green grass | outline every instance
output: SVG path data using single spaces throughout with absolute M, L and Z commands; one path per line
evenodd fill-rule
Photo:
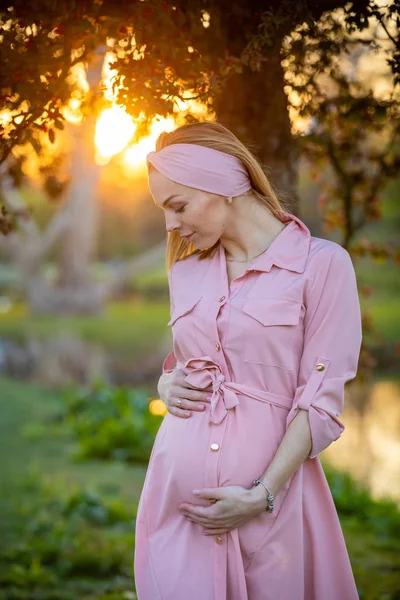
M 51 425 L 52 418 L 58 415 L 62 404 L 61 399 L 56 393 L 37 386 L 0 378 L 0 396 L 2 404 L 2 418 L 0 422 L 0 477 L 3 492 L 0 496 L 0 600 L 121 600 L 135 598 L 133 578 L 134 521 L 104 527 L 89 523 L 75 511 L 71 516 L 65 515 L 65 501 L 75 497 L 84 502 L 88 494 L 93 494 L 103 501 L 119 507 L 118 512 L 123 516 L 124 510 L 134 518 L 146 471 L 145 467 L 118 462 L 105 462 L 97 461 L 73 462 L 71 455 L 71 441 L 68 432 L 55 434 L 60 429 Z M 103 509 L 93 508 L 93 515 Z
M 104 345 L 110 350 L 129 352 L 133 359 L 140 357 L 144 353 L 151 353 L 162 337 L 168 333 L 169 329 L 166 324 L 169 319 L 169 309 L 168 302 L 154 302 L 135 299 L 115 302 L 108 305 L 101 316 L 72 316 L 30 315 L 25 304 L 19 303 L 15 304 L 9 312 L 0 316 L 0 335 L 19 341 L 35 338 L 40 340 L 65 334 L 74 334 L 89 342 Z
M 68 333 L 81 337 L 88 342 L 102 345 L 115 352 L 128 353 L 134 359 L 151 352 L 163 336 L 168 334 L 169 306 L 168 300 L 153 301 L 136 298 L 131 300 L 115 301 L 108 305 L 100 316 L 83 316 L 63 317 L 46 315 L 42 316 L 29 315 L 26 305 L 17 302 L 9 312 L 0 316 L 0 336 L 8 337 L 19 341 L 35 338 L 40 340 Z M 362 307 L 369 310 L 379 333 L 388 341 L 400 340 L 400 312 L 398 308 L 400 296 L 400 268 L 390 261 L 378 264 L 366 258 L 356 260 L 355 266 L 360 292 L 360 301 Z M 138 285 L 144 288 L 152 284 L 161 286 L 166 279 L 161 269 L 147 274 Z M 361 292 L 364 287 L 370 287 L 373 293 L 366 298 Z
M 166 269 L 164 265 L 160 267 L 140 274 L 133 279 L 139 288 L 156 284 L 160 285 L 164 284 L 168 288 L 168 279 Z
M 400 296 L 400 267 L 395 265 L 392 261 L 387 261 L 380 264 L 373 262 L 366 258 L 361 258 L 356 260 L 355 265 L 358 283 L 362 285 L 367 285 L 373 287 L 373 293 L 370 299 L 372 303 L 377 302 L 387 301 Z
M 400 547 L 398 539 L 393 536 L 387 540 L 380 538 L 370 527 L 365 527 L 355 518 L 340 517 L 341 522 L 359 594 L 361 600 L 397 600 L 400 596 Z
M 400 268 L 390 261 L 387 261 L 381 264 L 377 264 L 366 258 L 356 260 L 355 266 L 360 294 L 360 302 L 362 308 L 368 310 L 379 333 L 383 336 L 385 340 L 394 342 L 400 339 L 400 313 L 399 309 L 400 297 Z M 371 288 L 372 294 L 367 297 L 360 293 L 364 286 Z
M 166 293 L 156 303 L 150 299 L 138 299 L 115 301 L 108 305 L 101 316 L 60 317 L 52 316 L 30 316 L 24 303 L 17 303 L 8 314 L 0 314 L 0 336 L 9 337 L 20 341 L 32 338 L 43 339 L 64 333 L 73 333 L 89 342 L 103 345 L 113 352 L 128 353 L 134 359 L 153 351 L 156 344 L 169 330 L 166 324 L 169 319 L 169 303 L 167 297 L 168 286 L 165 264 L 146 272 L 142 273 L 127 284 L 127 289 L 133 289 L 145 295 L 152 292 L 152 297 L 164 289 Z M 389 342 L 394 342 L 400 339 L 400 312 L 398 308 L 400 296 L 400 267 L 389 260 L 379 265 L 368 258 L 356 259 L 355 266 L 360 289 L 365 286 L 370 287 L 374 293 L 368 298 L 360 294 L 361 307 L 368 309 L 379 333 Z M 382 192 L 382 220 L 366 224 L 359 235 L 367 238 L 374 242 L 385 244 L 397 244 L 400 221 L 400 204 L 398 200 L 400 188 L 400 179 L 390 182 Z M 2 294 L 13 296 L 18 283 L 15 268 L 3 263 L 0 267 L 0 289 Z M 107 270 L 104 264 L 93 264 L 93 275 L 98 280 L 105 279 Z M 49 263 L 46 268 L 47 277 L 52 278 L 55 273 L 55 264 Z M 304 204 L 302 211 L 306 209 Z
M 15 536 L 23 522 L 23 513 L 31 500 L 25 488 L 30 474 L 34 478 L 37 473 L 56 486 L 71 488 L 75 485 L 83 485 L 89 482 L 95 488 L 106 493 L 111 492 L 131 506 L 137 504 L 146 470 L 143 466 L 131 466 L 124 463 L 95 461 L 73 462 L 70 455 L 72 448 L 70 439 L 52 433 L 52 429 L 48 424 L 54 416 L 59 413 L 62 403 L 57 393 L 31 384 L 27 384 L 0 378 L 0 393 L 2 408 L 2 418 L 0 422 L 0 450 L 2 458 L 0 465 L 0 477 L 3 489 L 8 491 L 0 495 L 0 511 L 3 517 L 0 521 L 0 543 L 5 543 L 7 536 Z
M 0 423 L 0 450 L 3 459 L 0 463 L 0 476 L 4 492 L 0 496 L 0 547 L 4 550 L 22 542 L 28 534 L 32 512 L 42 514 L 45 498 L 38 494 L 37 479 L 42 479 L 54 488 L 70 493 L 77 487 L 89 487 L 96 490 L 102 497 L 114 497 L 129 510 L 135 511 L 145 476 L 145 468 L 121 463 L 91 461 L 76 463 L 72 461 L 69 433 L 55 435 L 56 428 L 49 426 L 52 417 L 58 414 L 62 402 L 57 393 L 33 385 L 0 378 L 0 396 L 2 403 L 2 419 Z M 375 503 L 350 478 L 336 474 L 327 468 L 357 583 L 361 600 L 397 600 L 400 596 L 400 547 L 397 533 L 400 522 L 400 517 L 394 515 L 392 507 L 386 511 L 384 504 Z M 115 577 L 92 579 L 79 577 L 79 568 L 110 571 L 109 561 L 117 560 L 121 552 L 127 553 L 127 564 L 133 557 L 134 533 L 103 533 L 98 531 L 93 539 L 93 530 L 82 531 L 83 546 L 77 552 L 74 576 L 60 583 L 60 596 L 51 592 L 41 595 L 0 595 L 1 600 L 63 599 L 106 600 L 121 600 L 126 597 L 121 593 L 106 593 L 104 588 L 115 584 Z M 51 567 L 41 569 L 36 565 L 27 573 L 23 571 L 23 578 L 55 577 Z M 99 557 L 94 546 L 99 543 Z M 53 542 L 58 549 L 58 540 Z

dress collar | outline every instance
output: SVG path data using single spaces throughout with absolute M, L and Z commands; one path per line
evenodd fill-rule
M 296 216 L 291 213 L 283 211 L 278 212 L 282 221 L 287 224 L 283 230 L 276 236 L 269 246 L 246 270 L 248 271 L 253 270 L 269 272 L 272 266 L 272 264 L 284 269 L 300 273 L 304 272 L 305 267 L 308 255 L 311 238 L 311 233 L 305 224 Z M 221 243 L 219 249 L 221 259 L 226 261 L 224 248 Z

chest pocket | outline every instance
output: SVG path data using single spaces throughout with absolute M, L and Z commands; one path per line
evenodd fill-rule
M 195 308 L 201 299 L 201 295 L 200 297 L 192 298 L 177 299 L 175 302 L 175 307 L 171 315 L 171 318 L 168 323 L 169 326 L 174 326 L 177 320 L 187 315 L 190 319 L 190 314 Z M 189 322 L 189 319 L 186 319 L 186 322 Z
M 199 338 L 201 337 L 201 326 L 202 320 L 200 314 L 200 309 L 199 304 L 202 296 L 174 298 L 174 308 L 171 314 L 171 318 L 167 324 L 172 327 L 174 353 L 178 361 L 183 362 L 192 356 L 201 354 Z
M 259 297 L 247 299 L 242 307 L 244 328 L 243 360 L 246 362 L 278 367 L 288 370 L 294 369 L 294 360 L 293 351 L 296 327 L 299 322 L 302 303 L 294 300 L 274 298 L 266 298 Z

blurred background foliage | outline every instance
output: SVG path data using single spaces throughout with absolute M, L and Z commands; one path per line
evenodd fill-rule
M 171 348 L 168 287 L 165 266 L 165 222 L 152 205 L 146 182 L 145 155 L 153 148 L 158 134 L 187 122 L 217 120 L 226 125 L 256 153 L 287 209 L 300 215 L 314 235 L 332 239 L 350 251 L 357 275 L 364 330 L 358 377 L 346 387 L 345 435 L 323 453 L 323 465 L 340 516 L 361 600 L 395 600 L 400 598 L 400 431 L 399 192 L 399 32 L 399 2 L 329 0 L 325 2 L 191 0 L 170 3 L 165 0 L 78 2 L 71 0 L 14 1 L 0 8 L 0 232 L 0 397 L 2 402 L 0 479 L 5 492 L 0 499 L 0 598 L 6 600 L 134 600 L 133 548 L 136 509 L 153 441 L 166 409 L 156 392 L 162 361 Z

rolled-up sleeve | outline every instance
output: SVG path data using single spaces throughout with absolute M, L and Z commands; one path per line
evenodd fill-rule
M 162 373 L 168 373 L 172 372 L 175 368 L 176 364 L 176 358 L 173 351 L 171 351 L 166 357 L 163 362 L 162 369 Z
M 330 255 L 325 252 L 314 262 L 315 274 L 306 295 L 306 310 L 304 324 L 304 341 L 298 376 L 297 387 L 293 404 L 286 421 L 286 429 L 300 409 L 308 411 L 312 442 L 309 458 L 316 457 L 343 433 L 344 426 L 339 417 L 344 407 L 344 391 L 345 383 L 354 378 L 357 370 L 362 338 L 361 313 L 355 273 L 349 253 L 336 243 Z

